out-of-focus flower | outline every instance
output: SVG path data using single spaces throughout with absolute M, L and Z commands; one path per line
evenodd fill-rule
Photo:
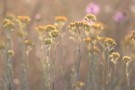
M 62 27 L 66 24 L 67 20 L 68 19 L 64 16 L 59 16 L 55 17 L 55 25 L 58 29 L 62 29 Z
M 93 2 L 91 3 L 86 7 L 86 11 L 87 13 L 91 13 L 96 15 L 100 12 L 100 8 L 98 4 Z
M 52 44 L 52 39 L 50 38 L 46 38 L 44 41 L 45 45 L 49 45 Z
M 56 26 L 52 25 L 46 25 L 45 28 L 46 33 L 47 32 L 52 32 L 50 31 L 56 30 Z
M 50 32 L 50 36 L 54 38 L 58 37 L 60 34 L 61 33 L 57 30 L 54 30 Z
M 14 51 L 12 50 L 8 50 L 7 54 L 8 52 L 8 55 L 13 56 L 14 55 Z
M 3 24 L 3 28 L 7 30 L 13 30 L 14 28 L 14 24 L 11 20 L 7 19 L 4 19 Z
M 85 86 L 85 83 L 80 81 L 76 82 L 73 84 L 73 87 L 77 88 L 78 89 L 79 89 Z
M 115 22 L 120 22 L 124 20 L 125 20 L 126 14 L 123 12 L 116 12 L 113 18 Z
M 123 61 L 126 63 L 128 63 L 132 61 L 131 57 L 129 56 L 123 56 Z
M 106 38 L 104 42 L 105 43 L 105 47 L 110 51 L 114 49 L 116 45 L 116 43 L 114 39 L 110 38 Z
M 116 64 L 117 60 L 120 58 L 120 54 L 117 52 L 112 52 L 109 56 L 109 57 L 114 64 Z

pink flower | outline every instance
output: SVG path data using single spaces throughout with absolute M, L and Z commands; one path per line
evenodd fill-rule
M 96 15 L 97 14 L 100 12 L 100 8 L 98 4 L 94 3 L 90 3 L 86 8 L 86 13 L 91 13 Z
M 122 12 L 119 12 L 115 13 L 115 14 L 113 18 L 115 22 L 120 22 L 124 20 L 125 20 L 126 15 L 124 15 L 126 14 Z

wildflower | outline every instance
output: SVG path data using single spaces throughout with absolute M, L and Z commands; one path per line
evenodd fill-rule
M 124 20 L 126 16 L 126 14 L 122 12 L 119 12 L 115 13 L 115 14 L 113 18 L 115 22 L 120 22 Z
M 114 64 L 115 64 L 120 57 L 120 54 L 117 52 L 112 52 L 109 56 L 109 57 Z
M 52 44 L 52 39 L 50 38 L 46 38 L 44 41 L 45 45 L 49 45 Z
M 54 30 L 50 32 L 50 36 L 54 38 L 58 37 L 60 34 L 61 33 L 57 30 Z
M 131 57 L 129 56 L 123 56 L 123 61 L 126 63 L 128 63 L 132 61 Z
M 54 23 L 57 28 L 57 29 L 62 30 L 63 26 L 66 24 L 67 20 L 67 18 L 63 16 L 59 16 L 55 17 L 55 23 Z
M 35 28 L 38 32 L 44 32 L 46 28 L 44 25 L 39 25 L 39 26 Z
M 57 29 L 56 28 L 54 25 L 46 25 L 45 27 L 45 31 L 50 32 Z
M 67 21 L 67 18 L 63 16 L 58 16 L 56 17 L 55 18 L 56 23 L 57 22 L 62 22 L 60 21 L 65 22 Z
M 93 23 L 91 27 L 93 28 L 89 31 L 91 33 L 89 34 L 96 36 L 100 34 L 102 32 L 103 28 L 103 24 L 101 23 L 94 23 L 94 25 Z
M 84 87 L 85 85 L 85 83 L 80 81 L 78 81 L 74 83 L 73 86 L 78 89 Z
M 114 39 L 110 38 L 106 38 L 104 42 L 105 44 L 105 46 L 110 52 L 113 48 L 114 50 L 114 48 L 116 45 L 116 43 Z
M 8 55 L 13 56 L 14 55 L 14 51 L 12 50 L 8 50 Z
M 29 40 L 26 40 L 24 41 L 26 46 L 33 46 L 35 44 L 33 42 Z
M 92 14 L 87 14 L 84 18 L 85 20 L 91 23 L 92 21 L 92 23 L 96 21 L 96 16 Z
M 89 37 L 88 37 L 83 40 L 87 43 L 90 43 L 91 42 L 91 38 Z
M 26 16 L 18 16 L 18 21 L 23 24 L 27 24 L 31 21 L 30 17 Z
M 3 28 L 7 30 L 13 30 L 14 28 L 14 24 L 11 20 L 7 19 L 4 19 L 3 24 Z
M 69 28 L 72 30 L 76 29 L 75 28 L 75 23 L 70 23 Z
M 94 3 L 90 3 L 86 8 L 86 12 L 88 13 L 91 13 L 96 15 L 100 12 L 100 8 L 98 4 L 93 2 Z

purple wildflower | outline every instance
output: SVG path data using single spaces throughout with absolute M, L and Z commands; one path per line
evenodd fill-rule
M 89 4 L 86 8 L 86 13 L 90 13 L 95 14 L 95 15 L 99 13 L 100 9 L 99 5 L 96 3 L 93 2 Z
M 125 20 L 126 15 L 124 15 L 126 14 L 122 12 L 119 12 L 115 13 L 115 14 L 113 18 L 115 22 L 120 22 L 124 20 Z

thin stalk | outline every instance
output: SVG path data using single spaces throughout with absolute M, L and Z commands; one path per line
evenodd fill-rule
M 21 55 L 22 58 L 20 59 L 21 67 L 21 76 L 20 74 L 21 78 L 21 82 L 22 86 L 21 85 L 21 90 L 29 90 L 28 81 L 28 75 L 27 68 L 28 70 L 26 62 L 27 57 L 26 57 L 25 44 L 21 42 L 20 45 L 21 43 L 21 50 L 22 54 L 21 52 L 22 57 Z

